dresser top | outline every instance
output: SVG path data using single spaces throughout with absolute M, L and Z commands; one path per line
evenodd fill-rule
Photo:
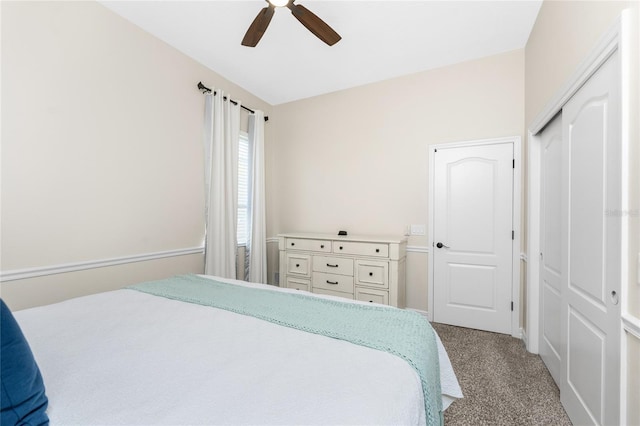
M 363 235 L 354 235 L 340 236 L 336 234 L 320 233 L 313 233 L 295 232 L 293 233 L 284 233 L 278 234 L 278 237 L 290 238 L 311 239 L 325 240 L 344 241 L 369 242 L 372 243 L 394 243 L 398 244 L 407 242 L 407 236 L 385 236 Z

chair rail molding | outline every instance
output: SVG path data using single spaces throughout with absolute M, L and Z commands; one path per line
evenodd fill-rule
M 407 246 L 406 249 L 407 252 L 416 253 L 429 253 L 429 251 L 430 251 L 428 246 Z
M 204 254 L 204 246 L 170 250 L 111 258 L 69 263 L 39 267 L 10 270 L 0 272 L 0 282 L 19 280 L 51 275 L 74 272 L 85 270 L 112 266 L 160 259 L 179 256 L 198 254 Z
M 640 318 L 624 313 L 621 318 L 622 318 L 623 329 L 627 332 L 634 336 L 638 339 L 640 339 Z

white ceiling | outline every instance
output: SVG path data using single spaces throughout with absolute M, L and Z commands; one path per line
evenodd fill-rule
M 257 47 L 249 48 L 240 44 L 244 34 L 256 15 L 266 4 L 263 0 L 229 1 L 101 1 L 105 6 L 270 104 L 275 105 L 499 53 L 524 47 L 543 0 L 485 1 L 382 1 L 296 0 L 328 23 L 343 39 L 331 48 L 319 40 L 296 20 L 287 8 L 277 9 L 268 29 Z

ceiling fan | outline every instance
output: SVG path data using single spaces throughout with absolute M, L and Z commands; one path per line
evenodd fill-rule
M 330 26 L 302 5 L 293 4 L 295 0 L 266 0 L 269 5 L 260 11 L 248 29 L 242 41 L 242 45 L 250 47 L 255 47 L 263 36 L 273 16 L 276 7 L 287 7 L 292 13 L 304 26 L 321 40 L 330 46 L 341 40 L 341 36 L 334 31 Z

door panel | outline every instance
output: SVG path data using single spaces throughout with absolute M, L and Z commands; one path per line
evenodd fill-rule
M 441 242 L 443 247 L 434 246 L 433 268 L 434 286 L 434 321 L 443 323 L 503 333 L 511 333 L 512 252 L 513 143 L 497 143 L 462 147 L 440 148 L 434 153 L 434 243 Z
M 602 424 L 603 402 L 602 393 L 605 369 L 605 353 L 606 335 L 595 324 L 584 317 L 577 311 L 569 307 L 567 354 L 567 387 L 577 398 L 588 415 L 584 417 L 580 416 L 572 418 L 573 424 L 588 424 L 597 423 Z
M 447 299 L 448 306 L 454 307 L 484 309 L 492 311 L 497 309 L 495 292 L 497 287 L 495 269 L 496 268 L 491 266 L 460 264 L 454 264 L 450 263 L 449 266 L 450 283 L 449 292 Z
M 575 112 L 574 120 L 567 126 L 570 146 L 570 185 L 571 189 L 569 242 L 571 249 L 571 258 L 576 261 L 570 262 L 570 288 L 588 298 L 598 306 L 604 308 L 605 283 L 603 277 L 605 255 L 603 246 L 605 225 L 604 172 L 605 145 L 606 141 L 605 132 L 607 99 L 597 99 L 579 106 L 579 110 Z
M 448 197 L 446 206 L 449 217 L 446 233 L 447 237 L 447 245 L 451 246 L 450 253 L 486 254 L 493 255 L 495 243 L 494 215 L 495 204 L 494 195 L 496 183 L 496 160 L 484 158 L 473 157 L 471 158 L 463 158 L 447 165 Z M 469 206 L 474 207 L 473 214 L 469 214 Z M 469 180 L 474 179 L 475 184 Z
M 541 316 L 541 324 L 540 355 L 555 381 L 559 385 L 561 378 L 561 361 L 564 357 L 565 347 L 562 341 L 561 330 L 561 294 L 562 258 L 563 242 L 561 237 L 562 181 L 562 118 L 560 114 L 546 127 L 541 135 L 542 150 L 541 203 L 541 227 L 540 244 L 541 248 L 540 275 L 542 281 L 540 302 Z
M 619 74 L 619 55 L 616 51 L 567 103 L 563 109 L 563 135 L 566 164 L 565 178 L 568 185 L 564 211 L 563 237 L 569 248 L 563 256 L 566 286 L 562 295 L 562 312 L 564 339 L 567 345 L 563 379 L 561 383 L 561 401 L 574 424 L 619 424 L 620 396 L 620 308 L 617 297 L 620 293 L 621 267 L 621 226 L 619 217 L 606 215 L 607 211 L 621 209 L 620 171 L 621 157 L 620 120 L 620 96 L 617 81 Z
M 545 348 L 544 352 L 541 351 L 541 356 L 558 385 L 559 382 L 560 365 L 565 349 L 564 345 L 562 341 L 561 328 L 561 294 L 557 292 L 554 286 L 549 284 L 549 282 L 545 282 L 543 289 L 543 299 L 545 316 L 542 329 Z M 551 360 L 546 359 L 551 356 Z

